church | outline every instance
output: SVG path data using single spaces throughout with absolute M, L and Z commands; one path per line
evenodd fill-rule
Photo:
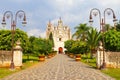
M 48 39 L 50 35 L 50 33 L 52 33 L 54 42 L 54 49 L 53 47 L 54 51 L 57 51 L 59 53 L 65 53 L 63 52 L 67 49 L 64 48 L 64 42 L 71 39 L 71 35 L 70 28 L 67 26 L 63 25 L 63 20 L 62 22 L 61 18 L 59 18 L 57 26 L 55 26 L 49 21 L 47 25 L 46 34 L 46 38 Z

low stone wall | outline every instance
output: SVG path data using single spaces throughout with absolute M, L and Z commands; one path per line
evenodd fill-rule
M 16 45 L 13 49 L 13 53 L 12 55 L 12 51 L 5 51 L 1 50 L 0 53 L 0 67 L 10 67 L 11 61 L 13 58 L 14 66 L 14 67 L 18 68 L 22 66 L 22 56 L 23 52 L 22 54 L 22 49 L 20 45 L 21 44 L 19 39 L 16 43 Z
M 120 68 L 120 52 L 105 52 L 106 56 L 105 57 L 106 67 L 116 68 Z
M 10 51 L 0 51 L 0 67 L 9 67 L 12 59 L 12 52 Z

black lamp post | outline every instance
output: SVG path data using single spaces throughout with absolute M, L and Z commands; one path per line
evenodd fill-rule
M 23 21 L 22 24 L 25 25 L 27 24 L 26 20 L 26 16 L 24 11 L 20 10 L 18 12 L 17 10 L 14 20 L 13 17 L 13 13 L 10 11 L 6 11 L 3 16 L 2 23 L 1 23 L 3 26 L 4 28 L 6 25 L 6 19 L 12 18 L 11 19 L 11 27 L 12 41 L 12 50 L 11 48 L 12 54 L 12 58 L 10 66 L 11 69 L 14 69 L 14 63 L 13 58 L 14 50 L 13 52 L 14 44 L 14 36 L 16 28 L 17 21 L 17 17 L 21 19 L 22 17 Z
M 105 27 L 104 29 L 105 25 L 106 17 L 105 15 L 106 11 L 108 15 L 110 15 L 112 11 L 113 15 L 114 29 L 116 29 L 116 26 L 115 28 L 116 25 L 115 26 L 116 22 L 117 20 L 113 10 L 110 8 L 106 8 L 104 11 L 104 16 L 105 17 L 101 18 L 101 14 L 99 9 L 95 8 L 94 8 L 90 11 L 89 22 L 92 26 L 93 20 L 92 15 L 97 16 L 99 13 L 100 25 L 100 32 L 102 33 L 102 37 L 103 49 L 103 63 L 101 67 L 101 68 L 105 68 L 106 67 L 105 58 L 105 53 L 104 46 L 105 48 L 104 39 L 104 35 Z

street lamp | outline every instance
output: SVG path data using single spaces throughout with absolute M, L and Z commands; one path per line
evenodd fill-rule
M 110 8 L 106 8 L 104 11 L 104 23 L 107 23 L 105 22 L 106 20 L 106 15 L 105 15 L 107 12 L 107 15 L 111 15 L 111 11 L 113 15 L 114 28 L 115 29 L 116 29 L 116 25 L 117 21 L 114 11 Z
M 18 12 L 17 10 L 14 20 L 13 17 L 13 13 L 10 11 L 6 11 L 3 16 L 2 23 L 1 23 L 3 26 L 4 28 L 6 25 L 6 19 L 12 18 L 11 19 L 11 27 L 12 41 L 12 50 L 11 48 L 12 54 L 12 58 L 10 66 L 11 69 L 14 69 L 14 65 L 13 56 L 14 52 L 13 54 L 14 50 L 13 52 L 14 44 L 14 36 L 16 28 L 17 21 L 17 17 L 21 19 L 22 17 L 23 21 L 22 24 L 25 25 L 27 24 L 26 20 L 26 16 L 24 11 L 20 10 Z
M 106 67 L 105 58 L 105 54 L 104 50 L 105 52 L 104 47 L 105 47 L 104 40 L 104 30 L 105 32 L 104 28 L 106 19 L 105 13 L 107 12 L 108 15 L 110 15 L 112 11 L 113 15 L 114 29 L 116 29 L 116 26 L 115 28 L 116 25 L 115 26 L 116 22 L 117 20 L 113 10 L 110 8 L 106 8 L 104 11 L 104 16 L 105 17 L 101 18 L 101 14 L 99 9 L 95 8 L 94 8 L 90 11 L 89 22 L 92 26 L 93 21 L 92 14 L 92 12 L 94 16 L 97 16 L 99 12 L 100 25 L 100 31 L 103 35 L 102 36 L 103 43 L 102 41 L 103 45 L 103 63 L 101 67 L 99 68 L 105 68 Z
M 102 20 L 102 24 L 103 22 L 102 26 L 103 30 L 102 28 L 103 32 L 103 63 L 102 68 L 105 68 L 106 66 L 105 59 L 105 55 L 104 50 L 105 52 L 104 47 L 105 47 L 104 40 L 104 30 L 105 32 L 104 28 L 106 27 L 104 27 L 106 23 L 105 21 L 106 21 L 106 15 L 105 15 L 107 12 L 107 15 L 111 15 L 111 11 L 113 15 L 111 16 L 113 16 L 114 28 L 116 31 L 116 24 L 117 20 L 114 12 L 111 8 L 106 8 L 104 11 L 104 19 L 103 17 L 104 20 Z
M 100 27 L 100 32 L 102 30 L 101 25 L 101 13 L 99 9 L 95 8 L 93 8 L 90 12 L 89 20 L 90 18 L 89 22 L 92 27 L 93 22 L 93 18 L 92 15 L 96 16 L 99 15 Z

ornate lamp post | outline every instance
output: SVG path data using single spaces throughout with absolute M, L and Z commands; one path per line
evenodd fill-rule
M 108 15 L 110 15 L 112 11 L 113 15 L 114 28 L 116 29 L 115 25 L 117 20 L 113 10 L 110 8 L 106 8 L 104 11 L 104 16 L 105 17 L 101 18 L 101 14 L 99 9 L 95 8 L 93 8 L 90 12 L 89 20 L 90 18 L 89 22 L 92 26 L 93 20 L 92 15 L 97 16 L 99 13 L 100 25 L 100 31 L 103 35 L 102 36 L 103 41 L 102 39 L 103 47 L 103 63 L 101 67 L 101 68 L 105 68 L 106 67 L 105 58 L 105 53 L 104 46 L 105 48 L 104 39 L 104 31 L 106 30 L 104 30 L 106 18 L 105 13 L 107 12 Z
M 99 9 L 95 8 L 93 8 L 90 12 L 89 20 L 90 18 L 89 22 L 92 27 L 93 22 L 93 18 L 92 15 L 97 16 L 99 14 L 100 27 L 100 32 L 102 30 L 101 23 L 101 13 Z
M 106 12 L 107 14 L 107 15 L 111 15 L 111 11 L 113 15 L 114 28 L 115 30 L 116 28 L 116 24 L 117 20 L 114 12 L 111 8 L 106 8 L 104 11 L 104 23 L 107 23 L 105 22 L 106 20 Z
M 11 69 L 14 69 L 14 66 L 13 55 L 14 41 L 14 36 L 16 28 L 17 20 L 17 18 L 21 18 L 20 19 L 22 18 L 23 20 L 22 24 L 25 25 L 27 24 L 26 20 L 26 16 L 24 11 L 20 10 L 18 12 L 17 10 L 15 17 L 13 17 L 13 13 L 10 11 L 6 11 L 3 16 L 2 23 L 1 23 L 3 26 L 4 28 L 6 25 L 6 19 L 12 18 L 11 19 L 11 27 L 12 41 L 12 51 L 11 49 L 12 53 L 12 58 L 10 66 Z M 13 20 L 13 18 L 14 18 L 14 19 Z

